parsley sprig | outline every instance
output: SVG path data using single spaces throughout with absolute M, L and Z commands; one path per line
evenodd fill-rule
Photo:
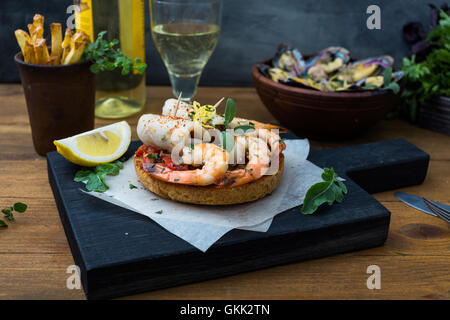
M 103 31 L 98 34 L 97 39 L 86 48 L 83 54 L 83 61 L 91 60 L 93 63 L 90 68 L 93 73 L 97 73 L 101 71 L 112 71 L 119 68 L 122 68 L 122 75 L 127 75 L 133 70 L 137 70 L 139 74 L 144 73 L 147 65 L 138 58 L 134 61 L 123 53 L 120 48 L 115 48 L 120 42 L 116 39 L 110 42 L 109 42 L 103 38 L 107 32 Z
M 6 208 L 2 210 L 1 210 L 4 215 L 4 219 L 5 218 L 9 221 L 14 221 L 14 212 L 23 213 L 27 210 L 27 205 L 23 203 L 19 202 L 18 202 L 9 208 Z M 0 220 L 0 227 L 8 227 L 8 224 L 4 221 L 1 218 Z
M 304 214 L 311 214 L 315 212 L 322 204 L 327 203 L 331 206 L 335 201 L 339 203 L 343 201 L 344 196 L 348 191 L 344 183 L 340 180 L 338 176 L 335 172 L 333 168 L 324 168 L 322 175 L 323 182 L 317 183 L 310 187 L 306 194 L 301 211 Z
M 123 158 L 112 163 L 102 164 L 92 168 L 84 168 L 76 173 L 74 179 L 75 182 L 83 182 L 87 181 L 86 186 L 86 190 L 93 192 L 98 192 L 102 193 L 108 190 L 110 188 L 106 183 L 106 175 L 114 176 L 118 175 L 123 166 L 124 159 Z
M 406 83 L 402 95 L 403 105 L 395 112 L 406 116 L 414 123 L 417 119 L 418 111 L 421 104 L 426 101 L 434 97 L 443 96 L 450 96 L 450 16 L 441 9 L 439 23 L 435 28 L 431 30 L 426 39 L 431 45 L 431 51 L 422 62 L 417 62 L 415 54 L 409 59 L 404 57 L 402 68 Z

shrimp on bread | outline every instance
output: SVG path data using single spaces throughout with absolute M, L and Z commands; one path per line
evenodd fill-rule
M 143 115 L 139 120 L 137 129 L 139 137 L 144 144 L 136 151 L 134 159 L 135 168 L 139 181 L 148 189 L 161 197 L 181 202 L 208 205 L 222 205 L 243 203 L 257 200 L 271 193 L 280 183 L 284 169 L 284 158 L 282 153 L 286 146 L 278 134 L 272 131 L 273 126 L 250 120 L 235 118 L 226 125 L 224 117 L 216 112 L 215 106 L 207 105 L 201 107 L 199 103 L 190 104 L 174 99 L 168 99 L 163 108 L 163 115 Z M 221 137 L 224 128 L 233 129 L 234 143 L 229 151 L 222 143 L 221 138 L 209 141 L 211 137 Z M 253 129 L 241 134 L 238 129 L 246 124 Z M 202 136 L 199 142 L 196 133 L 200 132 Z M 211 130 L 220 132 L 214 135 Z

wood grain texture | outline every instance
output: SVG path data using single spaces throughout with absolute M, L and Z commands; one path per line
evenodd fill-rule
M 294 299 L 306 298 L 321 299 L 450 299 L 450 277 L 448 271 L 450 260 L 450 228 L 446 223 L 434 217 L 419 212 L 397 201 L 392 192 L 385 192 L 374 195 L 391 213 L 391 224 L 388 239 L 382 247 L 305 262 L 292 264 L 184 286 L 137 295 L 128 298 L 147 299 L 237 299 L 241 298 Z M 38 156 L 33 149 L 23 93 L 20 85 L 0 85 L 0 175 L 5 184 L 0 190 L 0 206 L 7 206 L 16 201 L 25 201 L 30 207 L 25 214 L 16 216 L 16 221 L 7 230 L 0 230 L 0 268 L 3 272 L 0 299 L 85 299 L 82 290 L 68 290 L 65 285 L 67 277 L 66 270 L 73 260 L 48 183 L 45 158 Z M 400 189 L 401 191 L 415 193 L 450 204 L 450 140 L 448 136 L 416 127 L 402 121 L 396 120 L 382 122 L 358 139 L 337 143 L 311 142 L 312 146 L 319 148 L 329 148 L 403 137 L 431 155 L 428 175 L 423 185 Z M 262 121 L 275 121 L 265 109 L 252 88 L 220 88 L 199 88 L 198 100 L 207 102 L 216 101 L 223 96 L 232 96 L 237 102 L 240 113 L 247 117 Z M 159 112 L 165 98 L 171 96 L 171 89 L 167 87 L 149 87 L 148 92 L 149 102 L 146 107 L 147 112 Z M 382 273 L 382 289 L 374 291 L 366 289 L 366 267 L 372 264 L 380 265 Z M 97 120 L 96 126 L 106 125 L 112 121 Z M 134 117 L 128 120 L 133 127 L 139 117 Z

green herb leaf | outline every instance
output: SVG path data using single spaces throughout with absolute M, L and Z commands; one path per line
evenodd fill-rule
M 129 184 L 129 188 L 132 190 L 133 189 L 137 189 L 137 187 L 135 185 L 131 184 Z
M 335 175 L 334 169 L 333 168 L 329 169 L 330 168 L 324 168 L 324 170 L 321 176 L 324 181 L 332 181 L 334 179 Z
M 114 176 L 118 175 L 121 169 L 123 169 L 123 163 L 124 159 L 123 158 L 112 163 L 101 164 L 96 167 L 92 168 L 84 168 L 76 173 L 74 179 L 75 182 L 83 182 L 87 181 L 86 186 L 86 190 L 93 192 L 99 192 L 101 193 L 107 191 L 109 188 L 106 182 L 106 176 L 109 175 Z
M 378 86 L 374 84 L 366 84 L 363 88 L 363 89 L 368 90 L 375 89 L 379 89 L 379 86 Z
M 163 212 L 163 210 L 160 210 L 154 213 L 158 214 L 162 214 Z
M 234 100 L 230 98 L 228 98 L 225 110 L 225 112 L 224 116 L 225 120 L 224 122 L 225 128 L 228 128 L 229 122 L 230 124 L 233 120 L 236 114 L 236 105 Z
M 388 87 L 392 80 L 392 68 L 390 67 L 385 69 L 383 79 L 383 83 L 384 87 Z
M 233 150 L 234 146 L 234 137 L 229 133 L 225 131 L 223 131 L 222 134 L 222 148 L 226 150 L 227 152 L 231 152 Z
M 112 71 L 121 67 L 121 75 L 128 75 L 132 70 L 136 70 L 140 74 L 144 74 L 147 65 L 138 58 L 134 61 L 126 56 L 119 48 L 115 49 L 114 47 L 118 45 L 119 41 L 116 39 L 110 42 L 103 39 L 107 32 L 103 31 L 98 34 L 97 39 L 86 48 L 83 54 L 83 61 L 92 61 L 93 63 L 90 67 L 91 72 L 96 73 L 103 71 Z
M 0 227 L 8 227 L 7 223 L 6 223 L 2 220 L 0 218 Z
M 123 158 L 121 158 L 121 159 L 114 162 L 119 168 L 119 169 L 123 169 L 124 167 L 124 166 L 123 162 L 127 161 Z
M 413 122 L 417 120 L 418 111 L 421 103 L 434 97 L 441 96 L 450 96 L 450 75 L 449 71 L 450 59 L 450 17 L 441 9 L 439 24 L 429 32 L 426 40 L 430 45 L 430 50 L 423 62 L 416 62 L 416 57 L 413 55 L 411 59 L 405 58 L 403 60 L 402 70 L 404 74 L 404 80 L 405 84 L 401 94 L 402 100 L 398 113 Z
M 344 183 L 340 181 L 333 168 L 324 168 L 324 172 L 322 174 L 322 179 L 325 181 L 317 183 L 310 187 L 306 194 L 301 211 L 305 214 L 311 214 L 315 212 L 322 204 L 327 203 L 331 206 L 335 201 L 339 203 L 343 201 L 345 195 L 348 191 Z
M 105 163 L 107 164 L 102 164 L 97 166 L 96 168 L 96 172 L 100 173 L 102 172 L 108 175 L 110 175 L 114 176 L 118 175 L 120 171 L 120 167 L 118 166 L 114 163 Z
M 255 127 L 251 125 L 242 125 L 235 127 L 234 130 L 237 134 L 239 134 L 243 135 L 247 133 L 247 132 L 251 132 L 255 130 Z
M 106 191 L 110 188 L 104 183 L 104 176 L 102 180 L 102 175 L 100 174 L 91 173 L 89 176 L 88 183 L 87 181 L 86 188 L 88 191 L 99 192 L 101 193 Z
M 80 170 L 75 174 L 74 181 L 77 182 L 83 182 L 88 180 L 89 179 L 89 175 L 93 172 L 90 170 Z
M 14 208 L 12 207 L 9 209 L 3 209 L 2 212 L 9 221 L 14 221 L 14 217 L 13 212 Z
M 395 94 L 398 94 L 400 90 L 400 86 L 395 82 L 391 82 L 386 89 L 392 90 Z

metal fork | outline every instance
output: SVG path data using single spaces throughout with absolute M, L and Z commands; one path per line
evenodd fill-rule
M 426 206 L 434 213 L 439 217 L 448 223 L 450 223 L 450 211 L 447 210 L 443 208 L 431 201 L 425 198 L 422 198 Z

